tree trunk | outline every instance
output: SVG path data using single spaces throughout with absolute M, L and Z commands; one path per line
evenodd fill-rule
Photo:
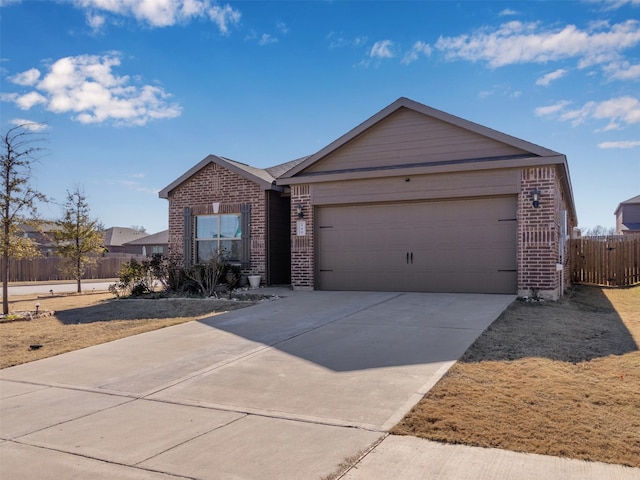
M 2 249 L 2 272 L 3 294 L 3 314 L 7 316 L 9 312 L 8 293 L 9 267 L 9 233 L 10 231 L 8 223 L 5 222 L 4 229 L 4 235 Z M 9 213 L 7 205 L 4 212 L 5 218 L 7 218 Z
M 8 294 L 8 259 L 4 257 L 3 262 L 2 270 L 3 296 L 3 314 L 6 315 L 9 313 Z
M 81 268 L 81 261 L 78 257 L 76 268 L 77 289 L 77 293 L 81 293 L 82 292 L 81 285 L 81 279 L 82 275 Z

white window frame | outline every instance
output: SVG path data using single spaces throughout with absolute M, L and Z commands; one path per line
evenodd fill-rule
M 221 242 L 231 241 L 232 242 L 238 242 L 238 247 L 236 251 L 238 252 L 237 258 L 231 255 L 228 260 L 233 263 L 240 263 L 242 255 L 242 221 L 241 214 L 229 213 L 231 214 L 217 214 L 195 215 L 194 230 L 194 257 L 195 263 L 203 263 L 209 259 L 200 258 L 200 251 L 199 244 L 206 242 L 216 242 L 216 247 L 215 251 L 221 253 Z M 199 232 L 198 225 L 200 219 L 215 219 L 217 223 L 216 228 L 217 236 L 198 236 Z M 235 217 L 237 220 L 237 226 L 235 236 L 231 237 L 224 237 L 221 235 L 222 231 L 222 221 L 223 217 Z M 227 252 L 228 255 L 233 252 Z

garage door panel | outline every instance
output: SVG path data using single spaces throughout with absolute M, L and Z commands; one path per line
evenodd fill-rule
M 467 200 L 401 204 L 380 204 L 319 208 L 317 237 L 318 285 L 319 289 L 334 290 L 431 291 L 437 292 L 514 293 L 516 288 L 516 224 L 515 219 L 516 197 L 499 197 Z

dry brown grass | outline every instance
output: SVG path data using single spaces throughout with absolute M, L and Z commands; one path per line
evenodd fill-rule
M 56 312 L 54 316 L 42 317 L 30 321 L 0 322 L 0 368 L 5 368 L 145 332 L 203 318 L 218 313 L 248 306 L 256 302 L 235 301 L 208 299 L 184 299 L 178 298 L 153 300 L 133 299 L 115 299 L 111 293 L 100 293 L 41 298 L 34 296 L 13 297 L 10 301 L 10 311 L 29 310 L 33 311 L 36 302 L 40 303 L 40 310 L 52 310 Z M 43 345 L 40 349 L 33 350 L 29 347 L 35 344 Z
M 579 286 L 560 302 L 531 303 L 515 302 L 483 334 L 448 373 L 394 429 L 391 433 L 417 436 L 439 441 L 567 457 L 640 467 L 640 316 L 640 287 L 618 290 Z

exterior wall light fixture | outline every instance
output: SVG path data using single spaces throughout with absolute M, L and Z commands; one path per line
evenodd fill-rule
M 303 205 L 302 204 L 298 204 L 296 207 L 296 212 L 298 220 L 299 219 L 304 219 Z
M 531 193 L 532 204 L 534 208 L 538 208 L 539 206 L 539 202 L 541 193 L 536 187 Z

